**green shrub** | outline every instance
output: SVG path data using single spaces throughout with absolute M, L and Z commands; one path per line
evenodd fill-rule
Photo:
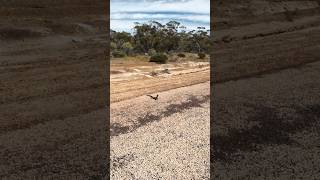
M 182 58 L 186 57 L 186 55 L 182 53 L 178 53 L 180 54 L 177 54 L 177 56 Z
M 112 42 L 110 44 L 110 49 L 113 50 L 117 49 L 117 47 L 116 43 Z
M 112 53 L 113 57 L 118 58 L 125 57 L 126 55 L 123 51 L 119 50 L 114 50 Z
M 157 63 L 164 64 L 166 63 L 168 59 L 167 55 L 160 53 L 156 53 L 156 54 L 150 57 L 150 61 L 148 62 L 153 62 Z
M 198 54 L 198 55 L 200 59 L 204 59 L 206 56 L 206 54 L 201 52 L 199 53 Z
M 148 52 L 149 57 L 150 56 L 153 56 L 157 54 L 156 50 L 152 48 L 153 49 L 149 49 Z

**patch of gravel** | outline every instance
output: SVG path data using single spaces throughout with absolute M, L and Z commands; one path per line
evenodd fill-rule
M 320 81 L 318 81 L 320 74 L 320 62 L 316 62 L 296 68 L 292 68 L 284 70 L 271 74 L 266 74 L 262 76 L 216 84 L 214 88 L 214 120 L 211 126 L 212 171 L 211 176 L 215 179 L 318 179 L 319 175 L 320 143 L 319 139 L 320 115 L 320 96 L 319 92 L 320 88 Z
M 105 136 L 106 132 L 105 123 L 106 110 L 98 110 L 90 113 L 64 119 L 51 121 L 36 125 L 26 129 L 18 130 L 0 134 L 0 179 L 91 179 L 95 177 L 103 177 L 107 173 L 106 169 L 107 157 L 105 142 Z
M 210 152 L 209 153 L 210 121 L 209 82 L 159 93 L 159 101 L 155 101 L 147 97 L 140 97 L 111 105 L 111 125 L 117 123 L 118 128 L 123 128 L 122 132 L 111 135 L 111 179 L 196 179 L 209 179 L 209 172 L 210 164 L 209 160 Z M 124 113 L 119 113 L 118 108 Z

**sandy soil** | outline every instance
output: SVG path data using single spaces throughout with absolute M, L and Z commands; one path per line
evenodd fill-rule
M 115 83 L 111 83 L 110 99 L 112 103 L 131 98 L 143 95 L 155 93 L 172 89 L 180 87 L 189 86 L 195 84 L 201 83 L 210 80 L 210 72 L 207 68 L 207 70 L 202 70 L 198 72 L 194 72 L 183 74 L 172 75 L 171 77 L 159 77 L 144 79 L 135 80 L 127 81 L 123 82 L 123 81 Z
M 111 103 L 121 101 L 127 99 L 132 98 L 143 95 L 155 93 L 168 90 L 191 85 L 196 84 L 202 83 L 210 80 L 210 65 L 208 61 L 200 61 L 196 58 L 189 58 L 187 57 L 179 62 L 170 62 L 166 64 L 157 64 L 148 62 L 148 57 L 147 60 L 136 61 L 132 61 L 117 59 L 111 61 L 110 72 L 110 99 Z

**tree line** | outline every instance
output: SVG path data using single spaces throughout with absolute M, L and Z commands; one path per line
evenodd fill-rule
M 110 44 L 112 55 L 116 57 L 121 57 L 127 55 L 143 54 L 148 53 L 148 54 L 157 53 L 186 52 L 195 53 L 204 53 L 208 54 L 210 49 L 210 41 L 209 30 L 207 30 L 203 27 L 199 27 L 195 30 L 189 31 L 187 32 L 185 27 L 179 22 L 175 21 L 171 21 L 165 24 L 162 24 L 156 21 L 152 21 L 148 23 L 139 24 L 141 23 L 135 23 L 132 34 L 127 32 L 118 32 L 111 30 L 110 38 L 112 43 Z

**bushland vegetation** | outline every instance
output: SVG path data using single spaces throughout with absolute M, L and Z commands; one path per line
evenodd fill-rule
M 190 31 L 186 31 L 186 28 L 179 22 L 175 21 L 171 21 L 165 24 L 162 24 L 156 21 L 152 21 L 148 23 L 141 24 L 136 22 L 132 33 L 124 32 L 118 32 L 111 30 L 111 36 L 110 34 L 111 42 L 110 46 L 111 48 L 111 55 L 114 57 L 119 57 L 141 55 L 157 56 L 150 59 L 155 60 L 158 59 L 167 59 L 163 56 L 172 53 L 177 53 L 181 56 L 184 56 L 180 54 L 187 53 L 197 53 L 199 56 L 199 58 L 203 58 L 205 54 L 209 54 L 210 45 L 209 30 L 207 30 L 203 27 L 199 27 L 195 30 Z M 161 60 L 162 62 L 166 60 Z

